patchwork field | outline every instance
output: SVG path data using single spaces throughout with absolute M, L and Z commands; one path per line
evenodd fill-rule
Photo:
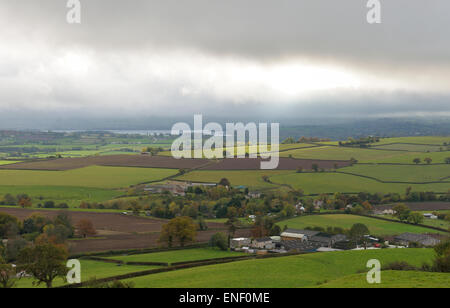
M 301 149 L 282 152 L 281 151 L 280 156 L 285 157 L 291 156 L 298 159 L 312 159 L 335 160 L 350 160 L 352 157 L 360 162 L 376 162 L 382 159 L 385 160 L 392 159 L 404 155 L 404 153 L 399 151 L 388 151 L 369 149 L 352 148 L 346 147 L 328 146 L 324 146 L 326 147 L 310 148 Z
M 398 184 L 382 183 L 375 180 L 365 178 L 341 173 L 289 173 L 281 175 L 274 175 L 270 178 L 273 183 L 278 184 L 283 184 L 288 185 L 295 189 L 303 189 L 306 194 L 334 193 L 339 192 L 343 193 L 368 192 L 375 193 L 379 192 L 386 193 L 399 193 L 404 194 L 408 186 L 412 187 L 413 191 L 431 191 L 443 193 L 447 192 L 450 187 L 448 183 L 420 184 Z
M 248 146 L 250 145 L 235 146 L 234 148 L 230 147 L 226 148 L 218 149 L 216 150 L 220 153 L 221 152 L 234 153 L 237 157 L 238 151 L 251 154 L 258 153 L 267 153 L 273 150 L 270 144 L 262 147 L 254 145 Z M 312 143 L 297 143 L 295 144 L 279 144 L 279 151 L 285 151 L 295 149 L 306 148 L 321 147 L 321 145 Z M 171 156 L 171 151 L 164 151 L 159 153 L 158 155 L 167 156 Z M 193 151 L 192 153 L 191 152 L 193 158 Z
M 171 169 L 149 168 L 107 167 L 96 166 L 89 167 L 72 170 L 62 171 L 6 170 L 0 170 L 0 185 L 12 185 L 29 186 L 33 185 L 40 186 L 68 186 L 85 187 L 108 188 L 122 188 L 139 183 L 159 180 L 177 174 L 179 170 Z
M 345 167 L 351 165 L 350 161 L 327 160 L 301 159 L 296 159 L 281 157 L 278 165 L 277 170 L 296 170 L 299 168 L 306 170 L 313 170 L 313 165 L 317 165 L 321 169 L 332 169 Z M 241 159 L 226 159 L 218 161 L 201 168 L 203 170 L 261 170 L 261 163 L 263 160 L 258 158 L 258 159 L 243 158 Z
M 374 148 L 384 150 L 409 151 L 412 152 L 437 152 L 447 150 L 447 146 L 439 145 L 433 145 L 415 144 L 397 143 L 393 143 L 391 144 L 381 145 L 377 145 L 372 148 Z
M 283 221 L 277 224 L 281 227 L 288 226 L 289 228 L 300 229 L 304 229 L 308 227 L 320 227 L 324 228 L 331 227 L 338 227 L 346 229 L 350 229 L 355 223 L 364 223 L 368 228 L 372 235 L 379 236 L 396 235 L 407 232 L 414 233 L 436 233 L 433 230 L 421 227 L 394 222 L 390 222 L 372 218 L 351 215 L 341 214 L 333 214 L 331 215 L 317 215 L 303 216 Z
M 113 155 L 109 156 L 95 156 L 79 158 L 67 158 L 25 162 L 0 166 L 0 168 L 5 169 L 34 170 L 59 170 L 57 171 L 69 170 L 91 166 L 103 166 L 126 167 L 165 168 L 174 169 L 186 168 L 184 169 L 196 168 L 203 166 L 209 163 L 209 161 L 200 159 L 196 160 L 192 159 L 182 159 L 178 160 L 171 157 L 144 155 Z
M 420 165 L 416 166 L 394 165 L 363 165 L 359 164 L 354 166 L 345 168 L 338 170 L 341 172 L 346 172 L 371 177 L 382 181 L 397 182 L 412 182 L 410 183 L 419 182 L 434 182 L 443 181 L 443 179 L 450 176 L 450 165 Z M 450 188 L 450 181 L 448 181 L 448 185 Z
M 175 288 L 289 288 L 315 287 L 327 281 L 332 281 L 349 275 L 353 275 L 360 271 L 366 271 L 367 261 L 371 259 L 379 259 L 383 266 L 395 261 L 406 261 L 413 265 L 420 266 L 425 262 L 430 264 L 434 253 L 432 249 L 387 249 L 383 250 L 351 251 L 311 254 L 258 260 L 249 260 L 187 269 L 151 275 L 129 280 L 135 283 L 136 287 L 149 288 L 162 288 L 166 287 Z

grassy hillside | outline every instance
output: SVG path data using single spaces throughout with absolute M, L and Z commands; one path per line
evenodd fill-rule
M 165 287 L 176 288 L 252 288 L 313 287 L 326 281 L 330 281 L 365 270 L 369 259 L 378 259 L 382 264 L 388 264 L 395 261 L 406 261 L 417 266 L 425 262 L 431 263 L 434 251 L 430 249 L 386 249 L 383 250 L 351 251 L 313 254 L 256 260 L 251 260 L 200 267 L 151 275 L 133 279 L 137 287 L 150 288 L 161 288 Z
M 286 224 L 289 228 L 302 229 L 309 227 L 339 227 L 347 229 L 351 228 L 353 224 L 362 223 L 368 227 L 372 235 L 382 236 L 399 234 L 407 232 L 414 233 L 433 233 L 433 230 L 421 227 L 395 222 L 390 222 L 373 218 L 342 214 L 314 215 L 298 217 L 283 221 L 277 224 L 283 228 Z
M 352 275 L 337 279 L 319 286 L 319 288 L 450 288 L 450 275 L 446 273 L 434 273 L 411 271 L 385 271 L 381 273 L 381 284 L 368 284 L 366 280 L 366 274 L 360 274 Z
M 101 262 L 86 260 L 80 260 L 81 266 L 81 278 L 83 282 L 93 278 L 103 278 L 135 272 L 143 271 L 152 269 L 158 267 L 152 266 L 135 266 L 125 265 L 117 266 L 117 264 Z M 25 278 L 18 280 L 16 287 L 21 288 L 33 288 L 33 280 L 29 278 Z M 60 286 L 66 284 L 63 280 L 58 278 L 54 282 L 54 286 Z M 45 287 L 45 285 L 41 285 L 40 287 Z

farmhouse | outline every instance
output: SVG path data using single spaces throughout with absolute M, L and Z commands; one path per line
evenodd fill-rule
M 374 214 L 377 215 L 394 215 L 396 212 L 392 209 L 387 209 L 381 210 L 381 209 L 379 210 L 374 210 Z
M 231 239 L 230 244 L 230 248 L 234 250 L 236 249 L 240 249 L 244 247 L 249 247 L 251 244 L 251 240 L 248 238 L 233 238 L 235 239 Z
M 441 241 L 438 239 L 430 235 L 422 234 L 405 233 L 395 237 L 394 240 L 398 243 L 405 246 L 409 246 L 412 243 L 417 243 L 424 246 L 433 246 L 438 245 Z
M 435 215 L 430 213 L 427 213 L 423 214 L 424 217 L 430 219 L 438 219 L 438 216 Z
M 260 192 L 254 191 L 256 192 L 250 192 L 248 193 L 248 197 L 254 199 L 258 199 L 260 198 L 262 194 Z
M 251 244 L 251 247 L 255 249 L 263 249 L 268 250 L 275 249 L 275 244 L 272 239 L 273 238 L 267 237 L 263 238 L 261 238 L 253 240 Z

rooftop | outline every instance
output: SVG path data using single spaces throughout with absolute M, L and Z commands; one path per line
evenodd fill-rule
M 301 235 L 312 236 L 319 234 L 321 232 L 310 230 L 306 230 L 292 229 L 288 229 L 284 231 L 284 233 L 299 234 Z

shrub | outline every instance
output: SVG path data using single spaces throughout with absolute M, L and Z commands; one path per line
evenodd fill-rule
M 44 208 L 55 208 L 55 204 L 54 201 L 46 201 L 44 204 Z
M 217 247 L 223 251 L 229 250 L 228 249 L 228 241 L 227 236 L 223 233 L 217 233 L 213 235 L 210 240 L 210 246 L 213 247 Z

